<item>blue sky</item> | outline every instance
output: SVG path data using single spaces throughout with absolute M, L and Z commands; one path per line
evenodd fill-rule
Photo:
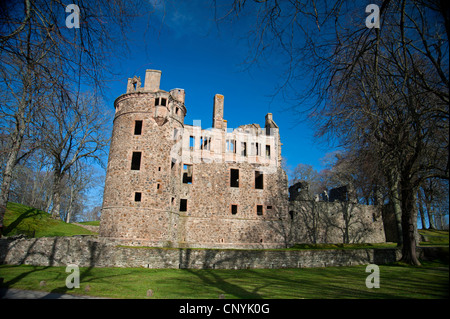
M 277 87 L 283 80 L 280 76 L 284 66 L 284 59 L 271 55 L 270 59 L 260 60 L 254 64 L 243 63 L 250 55 L 245 30 L 252 21 L 252 17 L 244 17 L 235 24 L 224 23 L 217 25 L 214 20 L 214 10 L 210 5 L 211 1 L 179 1 L 160 3 L 155 0 L 157 12 L 150 19 L 150 26 L 144 18 L 135 24 L 129 34 L 131 52 L 129 56 L 118 60 L 113 67 L 118 79 L 109 83 L 110 88 L 107 92 L 107 105 L 112 108 L 114 99 L 126 91 L 127 78 L 137 75 L 144 81 L 146 68 L 162 70 L 161 89 L 168 90 L 175 88 L 185 88 L 187 113 L 185 124 L 192 124 L 194 120 L 201 120 L 203 129 L 211 127 L 214 94 L 219 93 L 225 96 L 224 118 L 228 121 L 228 128 L 235 128 L 244 124 L 257 123 L 264 127 L 265 115 L 269 112 L 273 113 L 274 120 L 280 128 L 282 147 L 282 155 L 286 158 L 288 166 L 293 168 L 300 163 L 313 165 L 317 170 L 323 169 L 320 160 L 329 150 L 315 141 L 313 136 L 314 131 L 292 111 L 286 111 L 288 104 L 280 95 L 274 95 Z

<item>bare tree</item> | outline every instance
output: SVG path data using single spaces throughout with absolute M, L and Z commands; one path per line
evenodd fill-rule
M 379 171 L 388 182 L 391 198 L 395 203 L 402 230 L 402 258 L 406 263 L 419 264 L 416 254 L 415 229 L 416 220 L 415 201 L 418 186 L 425 180 L 431 178 L 448 179 L 449 168 L 448 143 L 449 98 L 448 49 L 449 20 L 448 7 L 443 1 L 384 1 L 380 8 L 380 28 L 366 28 L 365 6 L 353 1 L 264 1 L 235 0 L 225 17 L 239 17 L 247 8 L 256 11 L 255 26 L 250 33 L 250 41 L 254 49 L 252 57 L 259 60 L 275 52 L 287 58 L 285 77 L 281 84 L 281 91 L 296 101 L 296 108 L 316 121 L 319 136 L 355 154 L 370 151 Z M 312 78 L 308 87 L 298 80 L 307 77 Z M 297 86 L 305 89 L 296 90 Z
M 66 24 L 67 15 L 66 5 L 57 0 L 24 0 L 1 2 L 0 19 L 0 83 L 1 87 L 0 118 L 2 129 L 6 128 L 7 146 L 4 150 L 5 165 L 3 170 L 0 200 L 0 231 L 8 199 L 14 168 L 21 159 L 39 146 L 39 136 L 31 132 L 34 125 L 40 126 L 36 116 L 46 106 L 41 102 L 47 94 L 57 88 L 62 92 L 71 93 L 80 92 L 84 84 L 98 92 L 104 85 L 104 78 L 113 70 L 108 64 L 111 53 L 121 54 L 117 51 L 127 43 L 127 30 L 134 16 L 152 12 L 152 4 L 143 0 L 136 0 L 131 2 L 120 0 L 75 0 L 71 2 L 79 8 L 79 28 L 69 28 Z M 24 142 L 30 140 L 26 148 Z M 71 13 L 76 15 L 75 8 Z
M 47 138 L 43 143 L 43 148 L 48 155 L 52 160 L 53 184 L 53 203 L 51 213 L 53 218 L 60 218 L 61 195 L 63 187 L 62 183 L 64 179 L 71 171 L 72 175 L 76 175 L 76 169 L 82 160 L 90 162 L 96 161 L 101 164 L 103 159 L 102 156 L 107 156 L 106 151 L 109 141 L 107 131 L 107 122 L 108 116 L 101 110 L 103 109 L 99 100 L 94 95 L 84 95 L 76 99 L 71 99 L 67 96 L 62 98 L 58 97 L 49 101 L 48 112 L 46 118 L 48 122 L 45 129 Z

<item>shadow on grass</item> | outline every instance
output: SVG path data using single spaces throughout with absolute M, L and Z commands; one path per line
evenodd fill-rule
M 8 235 L 15 229 L 17 229 L 21 222 L 25 219 L 36 216 L 40 215 L 39 211 L 33 208 L 30 208 L 24 212 L 19 215 L 15 220 L 3 229 L 2 234 L 3 235 Z M 16 233 L 22 233 L 29 237 L 33 237 L 34 233 L 33 229 L 28 231 L 21 230 Z

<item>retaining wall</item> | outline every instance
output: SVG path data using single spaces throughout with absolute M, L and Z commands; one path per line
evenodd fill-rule
M 401 252 L 397 249 L 369 249 L 347 250 L 252 250 L 168 248 L 121 247 L 115 242 L 88 236 L 75 236 L 71 237 L 52 237 L 10 240 L 6 239 L 0 239 L 0 263 L 17 265 L 22 264 L 45 266 L 66 266 L 73 263 L 81 267 L 136 267 L 159 268 L 224 269 L 273 268 L 301 268 L 356 265 L 365 264 L 383 264 L 393 262 L 401 258 Z M 424 255 L 426 249 L 420 248 L 418 253 Z

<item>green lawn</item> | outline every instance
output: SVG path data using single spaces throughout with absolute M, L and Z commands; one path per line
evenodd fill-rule
M 23 234 L 29 237 L 45 237 L 58 236 L 89 235 L 93 235 L 94 233 L 82 227 L 59 220 L 55 220 L 51 218 L 50 214 L 40 210 L 16 203 L 9 202 L 7 208 L 4 219 L 4 225 L 3 236 L 9 236 Z
M 123 268 L 80 268 L 80 288 L 68 289 L 64 286 L 67 275 L 64 267 L 47 267 L 24 265 L 18 266 L 4 265 L 0 266 L 0 277 L 4 278 L 3 287 L 37 290 L 44 290 L 50 292 L 81 294 L 117 298 L 148 298 L 145 293 L 151 288 L 155 294 L 150 298 L 177 299 L 191 298 L 210 299 L 217 299 L 220 294 L 224 294 L 227 299 L 243 298 L 250 299 L 268 298 L 273 299 L 298 299 L 303 298 L 312 299 L 340 299 L 355 298 L 368 299 L 417 298 L 449 298 L 449 273 L 448 264 L 424 262 L 423 267 L 412 267 L 399 264 L 380 265 L 380 288 L 368 289 L 365 284 L 366 277 L 370 274 L 365 272 L 365 266 L 292 269 L 215 270 L 163 269 Z M 39 284 L 42 280 L 46 280 L 46 286 L 42 288 Z M 85 292 L 86 285 L 90 285 L 90 292 Z

